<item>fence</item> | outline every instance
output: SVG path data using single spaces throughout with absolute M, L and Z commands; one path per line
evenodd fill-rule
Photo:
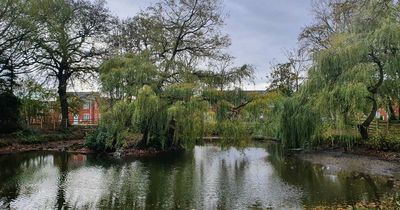
M 44 130 L 55 130 L 59 128 L 61 123 L 61 119 L 59 117 L 53 116 L 38 116 L 28 120 L 28 125 L 32 127 Z M 75 126 L 79 126 L 96 125 L 98 120 L 92 119 L 86 120 L 70 119 L 70 124 Z
M 387 132 L 393 134 L 400 135 L 400 121 L 391 121 L 375 120 L 369 127 L 369 133 L 371 134 L 375 134 L 379 132 Z

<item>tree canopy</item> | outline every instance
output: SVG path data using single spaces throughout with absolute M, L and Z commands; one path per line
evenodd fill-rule
M 239 67 L 232 67 L 232 57 L 227 55 L 222 51 L 230 44 L 229 37 L 220 32 L 223 22 L 219 1 L 215 0 L 199 1 L 195 0 L 187 1 L 179 1 L 163 0 L 148 8 L 133 18 L 123 21 L 110 42 L 116 49 L 116 55 L 103 63 L 100 69 L 100 75 L 103 90 L 110 98 L 111 103 L 103 118 L 103 123 L 97 133 L 91 137 L 90 142 L 101 142 L 101 148 L 115 149 L 127 143 L 134 133 L 142 133 L 142 138 L 134 144 L 139 147 L 172 148 L 192 148 L 196 142 L 201 140 L 205 131 L 205 125 L 215 120 L 210 110 L 215 109 L 222 110 L 229 91 L 224 88 L 251 78 L 253 73 L 253 68 L 250 64 Z M 222 125 L 233 127 L 237 124 L 227 124 L 228 118 L 218 118 Z M 235 104 L 229 103 L 226 111 L 235 112 Z
M 69 126 L 68 113 L 68 97 L 66 93 L 68 85 L 75 79 L 84 80 L 87 76 L 97 72 L 101 59 L 106 53 L 105 48 L 105 44 L 102 44 L 108 33 L 110 25 L 110 16 L 104 1 L 86 1 L 44 0 L 30 1 L 26 5 L 29 9 L 27 15 L 30 20 L 29 28 L 31 31 L 32 35 L 29 41 L 35 47 L 34 56 L 35 63 L 39 66 L 38 71 L 43 77 L 57 84 L 57 90 L 61 108 L 62 120 L 61 124 L 65 127 Z
M 282 105 L 281 118 L 285 123 L 281 126 L 280 131 L 284 139 L 290 142 L 292 147 L 301 147 L 313 141 L 318 141 L 329 129 L 344 131 L 357 128 L 362 139 L 369 139 L 368 129 L 375 117 L 378 107 L 392 107 L 398 101 L 399 61 L 398 63 L 400 42 L 399 2 L 387 0 L 372 1 L 341 1 L 331 0 L 321 8 L 316 10 L 317 24 L 305 28 L 300 38 L 303 44 L 300 51 L 306 50 L 312 61 L 306 81 L 295 96 L 286 100 Z M 306 130 L 307 136 L 303 135 Z

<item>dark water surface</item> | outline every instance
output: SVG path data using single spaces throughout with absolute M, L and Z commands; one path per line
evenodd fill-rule
M 197 146 L 193 151 L 154 158 L 118 160 L 100 155 L 78 155 L 62 153 L 37 152 L 0 156 L 0 209 L 125 209 L 257 209 L 261 208 L 298 209 L 320 205 L 331 205 L 339 203 L 352 204 L 361 201 L 375 201 L 394 194 L 394 189 L 384 177 L 374 177 L 364 174 L 346 171 L 331 173 L 323 167 L 293 158 L 285 158 L 277 154 L 276 150 L 254 147 L 239 150 L 234 148 L 224 149 L 214 146 Z

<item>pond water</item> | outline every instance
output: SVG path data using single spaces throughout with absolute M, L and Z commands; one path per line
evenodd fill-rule
M 166 155 L 154 158 L 126 159 L 115 159 L 101 155 L 80 155 L 64 153 L 35 152 L 0 156 L 0 209 L 62 209 L 66 208 L 77 209 L 244 209 L 281 208 L 299 209 L 321 205 L 331 205 L 341 203 L 352 204 L 363 200 L 372 201 L 379 200 L 394 193 L 392 185 L 383 177 L 376 177 L 349 171 L 331 173 L 322 166 L 297 159 L 284 157 L 276 154 L 276 150 L 266 148 L 262 146 L 242 149 L 229 148 L 225 149 L 215 146 L 196 146 L 194 150 L 172 155 Z

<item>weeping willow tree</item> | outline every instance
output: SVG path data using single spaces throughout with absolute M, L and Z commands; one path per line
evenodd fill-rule
M 154 84 L 157 78 L 156 79 L 157 72 L 156 67 L 150 59 L 150 55 L 148 51 L 145 51 L 139 54 L 127 54 L 122 56 L 120 55 L 106 61 L 102 65 L 100 69 L 100 78 L 102 87 L 102 91 L 110 98 L 110 102 L 112 103 L 116 101 L 127 99 L 131 99 L 137 95 L 138 90 L 147 84 L 148 85 Z
M 195 144 L 201 142 L 208 125 L 212 122 L 216 122 L 216 128 L 211 133 L 223 136 L 223 143 L 227 145 L 243 145 L 249 137 L 246 121 L 236 113 L 238 107 L 222 97 L 227 97 L 225 93 L 219 93 L 219 100 L 214 104 L 208 97 L 208 92 L 203 90 L 202 87 L 193 83 L 178 83 L 167 87 L 160 93 L 155 92 L 151 86 L 145 85 L 139 89 L 137 94 L 134 100 L 119 100 L 104 112 L 98 130 L 88 138 L 88 146 L 100 150 L 114 150 L 123 147 L 133 146 L 137 148 L 175 149 L 188 148 L 193 148 Z M 209 115 L 212 110 L 215 110 L 216 115 Z
M 324 17 L 328 22 L 322 22 L 314 27 L 308 27 L 301 37 L 302 41 L 306 40 L 311 47 L 308 53 L 311 55 L 312 63 L 306 82 L 295 95 L 277 104 L 277 111 L 280 121 L 278 134 L 286 148 L 308 147 L 322 138 L 338 135 L 344 136 L 349 135 L 353 136 L 353 131 L 357 131 L 362 139 L 369 139 L 368 129 L 375 117 L 378 108 L 391 107 L 398 98 L 399 73 L 400 25 L 399 19 L 400 7 L 398 1 L 384 0 L 370 0 L 368 1 L 331 1 L 320 15 L 325 15 Z M 328 15 L 325 11 L 331 11 Z
M 288 98 L 281 103 L 279 108 L 283 111 L 280 111 L 281 115 L 279 125 L 280 129 L 278 135 L 282 140 L 282 144 L 283 148 L 309 148 L 318 140 L 319 134 L 318 126 L 321 122 L 319 114 L 313 108 L 311 104 L 305 103 L 304 99 L 295 98 Z
M 335 34 L 330 38 L 332 46 L 327 49 L 320 52 L 315 56 L 315 63 L 314 68 L 310 73 L 310 78 L 306 93 L 313 97 L 313 103 L 318 107 L 320 112 L 324 114 L 329 120 L 346 125 L 352 125 L 352 123 L 357 123 L 357 114 L 361 121 L 356 125 L 363 140 L 368 138 L 368 128 L 375 117 L 379 102 L 387 96 L 382 87 L 389 84 L 390 80 L 398 80 L 398 63 L 400 44 L 400 23 L 398 17 L 400 11 L 398 3 L 386 0 L 368 1 L 360 5 L 358 11 L 354 14 L 352 23 L 350 28 L 347 32 Z
M 230 38 L 221 32 L 223 22 L 221 0 L 186 1 L 160 0 L 131 19 L 123 21 L 116 30 L 115 34 L 111 36 L 110 47 L 115 49 L 115 55 L 103 64 L 100 69 L 100 76 L 103 92 L 108 96 L 110 103 L 106 106 L 99 130 L 89 138 L 89 142 L 99 143 L 105 145 L 100 148 L 116 149 L 126 146 L 133 146 L 143 148 L 153 147 L 158 149 L 181 148 L 190 148 L 203 137 L 205 132 L 215 133 L 205 126 L 220 124 L 214 113 L 223 108 L 217 105 L 222 101 L 228 101 L 230 106 L 225 116 L 235 116 L 237 104 L 246 100 L 237 99 L 241 94 L 234 94 L 230 95 L 224 91 L 225 87 L 230 87 L 252 77 L 253 68 L 250 64 L 239 67 L 232 66 L 232 57 L 225 54 L 224 49 L 230 45 Z M 130 137 L 140 133 L 141 137 L 134 140 Z M 221 64 L 224 68 L 213 68 Z M 237 124 L 229 124 L 230 128 Z M 124 117 L 119 115 L 125 112 Z M 230 117 L 223 120 L 234 119 Z
M 210 77 L 216 76 L 216 71 L 207 75 L 208 71 L 204 71 L 200 77 L 190 69 L 183 73 L 182 80 L 159 87 L 159 80 L 164 80 L 165 72 L 157 67 L 156 63 L 147 51 L 139 54 L 129 54 L 122 56 L 117 56 L 107 61 L 101 66 L 100 75 L 103 91 L 108 97 L 108 106 L 104 106 L 102 117 L 98 130 L 88 138 L 88 146 L 100 150 L 113 150 L 124 147 L 167 149 L 176 148 L 192 148 L 197 143 L 201 141 L 206 132 L 211 134 L 224 136 L 224 143 L 232 145 L 243 144 L 243 139 L 248 136 L 248 130 L 243 119 L 239 113 L 243 107 L 250 103 L 252 98 L 245 94 L 239 89 L 228 91 L 221 91 L 208 84 Z M 215 123 L 211 132 L 208 126 Z M 238 70 L 234 68 L 234 73 Z M 249 71 L 247 68 L 242 70 Z

